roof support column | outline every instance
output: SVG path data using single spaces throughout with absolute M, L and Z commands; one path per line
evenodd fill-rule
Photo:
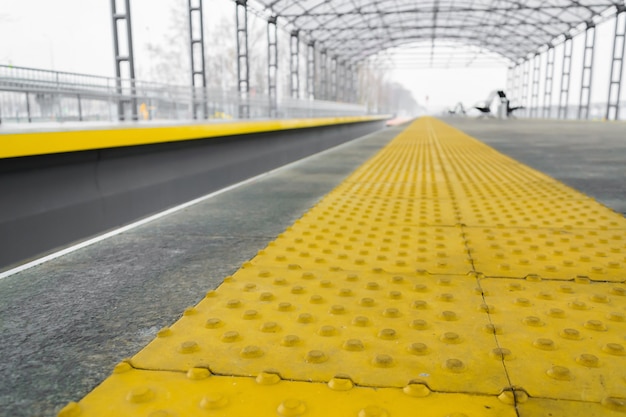
M 348 72 L 349 76 L 348 85 L 349 86 L 348 93 L 348 103 L 356 103 L 356 88 L 357 84 L 356 81 L 357 67 L 355 63 L 351 63 L 349 67 L 349 71 Z
M 138 120 L 138 114 L 135 81 L 134 56 L 133 50 L 130 0 L 123 0 L 124 5 L 122 13 L 118 11 L 118 0 L 111 0 L 111 7 L 113 30 L 114 56 L 115 60 L 117 100 L 118 110 L 118 118 L 121 122 L 126 119 L 125 110 L 125 105 L 130 105 L 131 120 Z M 122 64 L 127 63 L 130 90 L 129 97 L 123 98 L 126 89 L 122 79 Z M 121 50 L 120 39 L 120 30 L 126 30 L 126 41 L 125 50 Z M 120 22 L 123 22 L 125 27 L 120 29 Z
M 552 99 L 553 89 L 554 69 L 555 51 L 554 47 L 550 45 L 547 51 L 547 58 L 546 75 L 544 92 L 543 105 L 543 118 L 550 118 L 552 114 Z
M 307 98 L 314 101 L 316 92 L 315 90 L 316 72 L 316 54 L 314 42 L 312 41 L 307 44 Z
M 352 100 L 352 63 L 346 61 L 345 65 L 344 80 L 343 79 L 344 84 L 343 93 L 343 99 L 346 103 L 350 103 Z
M 238 88 L 239 96 L 239 118 L 250 118 L 248 102 L 250 88 L 249 81 L 249 65 L 248 42 L 248 31 L 247 0 L 236 0 L 236 29 L 237 51 Z
M 364 69 L 364 63 L 362 62 L 357 65 L 356 64 L 354 75 L 354 98 L 353 102 L 357 104 L 359 103 L 361 99 L 360 95 L 361 89 L 361 82 L 360 84 L 361 75 Z
M 539 112 L 538 105 L 539 87 L 539 83 L 541 64 L 541 53 L 536 53 L 533 59 L 532 89 L 531 90 L 531 117 L 536 118 Z
M 595 25 L 592 23 L 587 23 L 587 28 L 585 32 L 585 45 L 583 61 L 583 67 L 580 98 L 580 102 L 578 114 L 579 119 L 589 119 L 589 113 L 593 73 L 594 51 L 596 34 Z
M 273 16 L 268 19 L 267 31 L 268 47 L 268 86 L 269 108 L 269 118 L 278 118 L 277 99 L 278 60 L 278 48 L 277 25 L 277 16 Z
M 299 99 L 299 42 L 299 35 L 298 31 L 293 31 L 290 36 L 290 81 L 291 97 L 295 99 Z
M 515 75 L 515 66 L 509 66 L 507 71 L 506 88 L 507 92 L 511 95 L 514 89 Z
M 515 65 L 514 70 L 514 85 L 513 89 L 514 99 L 517 102 L 521 101 L 520 100 L 521 95 L 522 71 L 522 65 L 523 64 L 519 63 Z
M 192 93 L 192 118 L 197 119 L 198 108 L 201 106 L 203 110 L 203 118 L 208 119 L 208 114 L 206 84 L 205 58 L 204 49 L 203 10 L 203 0 L 188 0 L 189 35 L 190 47 L 191 69 Z M 197 93 L 198 88 L 202 89 L 200 101 L 198 103 Z
M 337 87 L 337 81 L 338 63 L 337 58 L 335 55 L 331 60 L 331 75 L 330 73 L 331 83 L 330 96 L 329 98 L 333 101 L 337 101 L 338 94 Z
M 571 36 L 565 38 L 563 53 L 563 60 L 559 101 L 558 119 L 568 119 L 569 91 L 571 75 L 573 44 Z
M 352 71 L 351 64 L 347 62 L 343 65 L 345 65 L 344 74 L 344 90 L 343 101 L 346 102 L 350 102 L 351 100 L 351 77 Z
M 622 5 L 618 9 L 618 13 L 615 18 L 615 26 L 612 58 L 608 99 L 606 114 L 606 120 L 619 120 L 621 88 L 621 84 L 623 69 L 623 63 L 626 45 L 626 6 Z
M 340 62 L 338 66 L 338 88 L 337 101 L 345 101 L 345 80 L 346 66 L 345 62 Z
M 323 100 L 327 100 L 329 95 L 328 92 L 329 87 L 328 78 L 328 56 L 326 50 L 322 50 L 320 54 L 320 98 Z
M 344 102 L 349 102 L 350 86 L 349 84 L 350 80 L 350 65 L 348 62 L 344 62 L 343 73 L 343 93 L 342 98 Z
M 343 102 L 347 102 L 348 100 L 348 96 L 349 88 L 348 90 L 349 70 L 349 66 L 348 62 L 344 61 L 342 65 L 341 91 L 341 98 Z
M 522 106 L 527 108 L 529 99 L 528 95 L 529 91 L 529 83 L 530 61 L 526 58 L 523 63 L 522 91 Z M 526 108 L 525 115 L 527 118 L 530 114 Z

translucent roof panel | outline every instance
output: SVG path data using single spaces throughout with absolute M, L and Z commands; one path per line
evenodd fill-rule
M 297 30 L 329 52 L 347 60 L 361 60 L 388 49 L 415 42 L 439 40 L 457 42 L 487 50 L 515 62 L 551 42 L 560 36 L 575 33 L 583 25 L 596 23 L 624 5 L 624 1 L 600 0 L 338 0 L 254 0 L 266 13 L 280 17 L 282 24 L 292 30 Z
M 433 42 L 429 40 L 419 41 L 397 47 L 387 49 L 369 57 L 367 61 L 367 67 L 388 70 L 417 69 L 422 68 L 439 69 L 463 67 L 468 68 L 507 66 L 510 62 L 500 55 L 479 47 L 454 41 L 437 39 Z

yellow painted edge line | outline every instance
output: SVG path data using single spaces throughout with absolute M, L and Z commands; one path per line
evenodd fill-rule
M 157 127 L 135 127 L 116 129 L 100 129 L 54 132 L 32 132 L 0 135 L 0 159 L 7 158 L 110 148 L 191 140 L 295 129 L 299 129 L 388 119 L 390 116 L 355 116 L 349 117 L 315 118 L 228 122 L 223 123 Z

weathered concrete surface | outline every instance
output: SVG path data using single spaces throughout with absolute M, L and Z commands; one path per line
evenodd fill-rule
M 159 329 L 174 322 L 186 307 L 196 304 L 202 297 L 280 233 L 398 133 L 402 128 L 390 128 L 304 161 L 174 214 L 37 267 L 0 280 L 0 387 L 0 416 L 53 416 L 66 402 L 78 400 L 103 380 L 118 361 L 132 355 L 148 343 Z
M 626 214 L 626 124 L 622 122 L 570 121 L 516 119 L 508 120 L 464 118 L 448 118 L 443 120 L 517 160 L 547 174 L 592 197 L 619 213 Z

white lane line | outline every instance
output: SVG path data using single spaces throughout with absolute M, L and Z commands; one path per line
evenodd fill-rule
M 273 173 L 292 167 L 309 159 L 329 153 L 354 144 L 367 139 L 372 135 L 380 132 L 380 130 L 373 133 L 308 156 L 271 170 L 198 198 L 166 210 L 122 227 L 111 231 L 45 256 L 0 273 L 0 279 L 2 279 L 58 258 L 81 249 L 128 231 L 148 223 L 179 211 L 227 192 L 258 180 Z

